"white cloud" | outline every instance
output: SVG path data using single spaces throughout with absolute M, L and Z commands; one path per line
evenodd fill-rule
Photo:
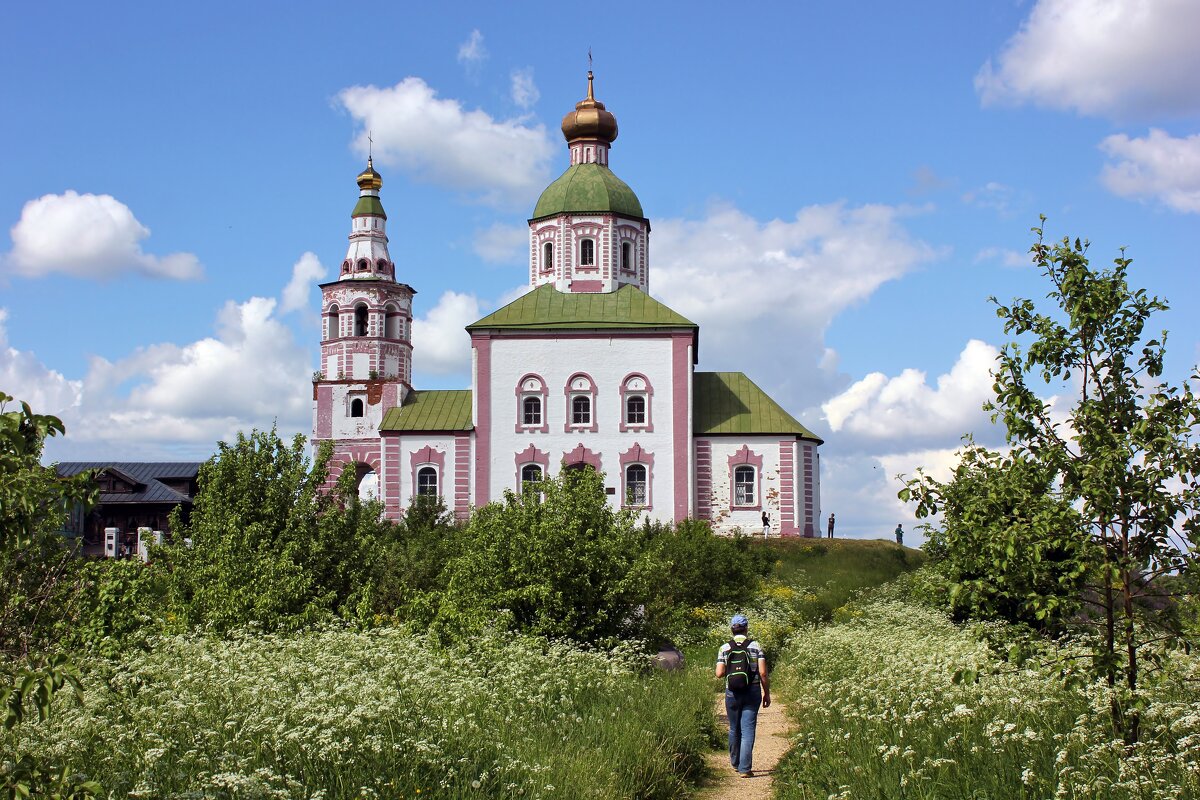
M 1187 213 L 1200 213 L 1200 134 L 1176 139 L 1160 129 L 1151 129 L 1147 137 L 1132 139 L 1123 134 L 1108 136 L 1099 147 L 1116 162 L 1105 166 L 1101 178 L 1106 187 L 1119 196 L 1138 198 L 1154 198 L 1176 211 Z
M 903 441 L 909 446 L 918 441 L 936 441 L 991 429 L 991 423 L 980 406 L 992 396 L 993 379 L 990 375 L 999 352 L 995 347 L 979 340 L 970 340 L 949 373 L 938 376 L 935 387 L 929 385 L 924 372 L 908 368 L 892 379 L 881 373 L 871 373 L 821 405 L 832 430 L 875 441 Z
M 79 405 L 82 392 L 82 382 L 68 380 L 62 374 L 43 365 L 32 353 L 19 351 L 7 345 L 7 309 L 0 308 L 0 389 L 15 398 L 17 402 L 23 401 L 28 403 L 36 413 L 60 416 Z
M 515 69 L 510 73 L 511 87 L 510 92 L 513 102 L 519 107 L 527 110 L 537 103 L 540 98 L 540 92 L 534 82 L 532 66 L 522 69 Z
M 17 273 L 31 278 L 58 273 L 79 277 L 104 279 L 130 272 L 161 278 L 192 279 L 201 277 L 203 270 L 195 255 L 181 252 L 159 257 L 142 251 L 141 242 L 150 235 L 150 230 L 138 221 L 130 209 L 110 195 L 81 194 L 69 189 L 61 195 L 48 194 L 24 204 L 20 218 L 10 231 L 14 247 L 5 260 Z
M 527 261 L 529 248 L 529 228 L 524 225 L 507 225 L 496 223 L 486 229 L 477 232 L 473 246 L 474 252 L 486 262 L 498 264 L 511 264 Z
M 803 208 L 792 219 L 761 222 L 732 207 L 716 207 L 702 220 L 657 220 L 651 243 L 651 292 L 663 302 L 701 326 L 700 349 L 701 369 L 735 369 L 744 371 L 774 397 L 791 409 L 814 406 L 827 397 L 841 381 L 834 373 L 837 360 L 824 344 L 824 331 L 835 316 L 848 307 L 866 300 L 881 284 L 901 277 L 937 254 L 932 247 L 912 238 L 899 222 L 906 210 L 880 205 L 853 207 L 836 204 Z M 748 330 L 761 346 L 747 347 Z
M 1008 41 L 995 66 L 990 59 L 977 74 L 974 82 L 984 104 L 1032 102 L 1044 106 L 1117 117 L 1149 113 L 1192 113 L 1200 110 L 1200 48 L 1196 47 L 1196 31 L 1200 30 L 1200 4 L 1192 0 L 1039 0 L 1018 32 Z
M 1032 265 L 1031 256 L 1027 253 L 1023 253 L 1010 249 L 992 246 L 979 250 L 974 259 L 975 263 L 992 262 L 998 263 L 1004 267 L 1017 268 Z
M 550 160 L 555 150 L 543 124 L 532 125 L 523 119 L 497 120 L 482 110 L 466 111 L 456 99 L 441 99 L 421 78 L 409 77 L 392 87 L 354 86 L 340 92 L 339 100 L 362 127 L 354 143 L 364 156 L 368 149 L 367 132 L 373 131 L 375 160 L 382 165 L 396 166 L 421 181 L 468 193 L 491 205 L 526 207 L 549 182 Z
M 317 255 L 311 252 L 305 252 L 293 266 L 292 277 L 281 293 L 280 313 L 286 313 L 307 309 L 310 295 L 315 284 L 326 276 L 326 270 L 321 264 Z
M 470 340 L 464 330 L 465 326 L 481 318 L 479 299 L 471 294 L 446 291 L 439 299 L 437 305 L 424 316 L 413 320 L 413 343 L 415 367 L 424 374 L 441 375 L 470 372 Z
M 961 198 L 964 203 L 981 208 L 993 210 L 1002 215 L 1011 215 L 1024 207 L 1027 199 L 1011 187 L 992 180 L 981 187 L 965 192 Z
M 481 64 L 487 58 L 488 54 L 482 33 L 477 29 L 473 29 L 467 40 L 459 46 L 457 57 L 458 61 L 469 68 L 474 68 Z

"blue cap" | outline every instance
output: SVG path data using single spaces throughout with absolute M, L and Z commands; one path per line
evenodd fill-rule
M 746 616 L 740 613 L 733 616 L 730 623 L 731 627 L 742 626 L 748 626 L 748 620 Z

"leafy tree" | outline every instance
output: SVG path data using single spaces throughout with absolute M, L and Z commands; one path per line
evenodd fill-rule
M 274 430 L 239 434 L 235 444 L 220 443 L 218 453 L 200 468 L 198 490 L 188 524 L 184 525 L 177 511 L 171 519 L 175 542 L 162 550 L 163 562 L 172 571 L 169 586 L 171 609 L 180 624 L 222 631 L 252 622 L 269 629 L 296 628 L 338 613 L 353 617 L 369 607 L 372 588 L 364 578 L 369 557 L 378 537 L 387 532 L 377 503 L 359 503 L 352 470 L 345 470 L 333 492 L 325 491 L 330 450 L 325 446 L 310 466 L 304 436 L 298 434 L 288 446 Z
M 492 625 L 511 626 L 537 635 L 595 641 L 627 634 L 636 629 L 636 609 L 641 595 L 633 571 L 642 538 L 631 511 L 614 511 L 607 502 L 601 476 L 594 469 L 564 470 L 560 476 L 528 487 L 521 496 L 507 491 L 503 503 L 492 503 L 476 511 L 463 534 L 463 551 L 447 566 L 447 586 L 441 598 L 434 630 L 451 634 Z
M 1165 302 L 1127 284 L 1130 261 L 1122 252 L 1110 270 L 1092 270 L 1087 255 L 1088 244 L 1079 240 L 1047 244 L 1039 226 L 1032 258 L 1051 284 L 1048 313 L 1027 298 L 996 306 L 1008 334 L 1029 339 L 1027 347 L 1017 340 L 1003 347 L 994 375 L 995 400 L 986 407 L 1005 425 L 1012 459 L 1027 465 L 1047 486 L 1038 503 L 1053 511 L 1035 527 L 1025 529 L 1032 539 L 1039 533 L 1060 542 L 1073 540 L 1076 527 L 1088 536 L 1089 546 L 1073 552 L 1091 581 L 1083 600 L 1097 609 L 1099 641 L 1096 663 L 1112 689 L 1112 722 L 1130 744 L 1139 739 L 1139 681 L 1152 646 L 1177 635 L 1176 617 L 1163 602 L 1169 579 L 1187 575 L 1194 565 L 1200 528 L 1200 449 L 1194 439 L 1200 408 L 1190 382 L 1177 387 L 1161 382 L 1167 333 L 1148 339 L 1144 329 L 1153 313 L 1168 309 Z M 910 482 L 901 495 L 917 498 L 921 512 L 937 511 L 947 494 L 920 481 Z M 1040 399 L 1034 387 L 1038 383 L 1066 382 L 1076 394 L 1072 408 Z M 993 525 L 1020 524 L 997 506 Z M 1009 573 L 994 569 L 992 579 L 1005 579 Z M 965 521 L 945 519 L 946 529 Z M 951 536 L 965 535 L 960 527 Z
M 436 598 L 445 586 L 447 565 L 461 552 L 463 544 L 462 526 L 448 512 L 442 498 L 428 495 L 416 495 L 404 516 L 395 526 L 392 536 L 380 542 L 379 554 L 370 560 L 370 576 L 375 589 L 374 606 L 377 613 L 391 615 L 423 625 L 431 624 L 436 608 Z
M 53 468 L 39 464 L 45 438 L 66 433 L 61 420 L 52 416 L 35 414 L 25 402 L 16 410 L 7 410 L 14 398 L 0 391 L 0 587 L 0 653 L 24 657 L 50 646 L 60 628 L 55 623 L 59 609 L 57 601 L 71 582 L 73 554 L 58 532 L 73 504 L 91 505 L 96 495 L 90 473 L 62 479 Z
M 1044 630 L 1060 630 L 1064 621 L 1078 610 L 1091 560 L 1090 541 L 1077 511 L 1057 493 L 1052 472 L 1024 454 L 999 454 L 968 441 L 950 480 L 944 484 L 921 474 L 900 493 L 903 499 L 916 501 L 920 518 L 940 510 L 943 519 L 940 527 L 927 526 L 928 539 L 924 549 L 951 579 L 948 601 L 956 617 L 998 618 Z

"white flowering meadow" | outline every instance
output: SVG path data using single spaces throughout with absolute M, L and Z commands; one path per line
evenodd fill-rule
M 364 632 L 328 629 L 299 635 L 247 635 L 223 640 L 199 636 L 162 639 L 150 652 L 85 665 L 83 704 L 62 701 L 48 724 L 27 723 L 0 735 L 0 752 L 35 753 L 63 761 L 101 783 L 110 797 L 159 798 L 484 798 L 667 798 L 679 795 L 684 780 L 699 772 L 711 725 L 711 686 L 694 675 L 647 674 L 645 660 L 632 645 L 605 652 L 514 636 L 484 636 L 444 650 L 398 628 Z
M 1200 798 L 1200 658 L 1180 652 L 1166 654 L 1162 671 L 1144 678 L 1147 690 L 1142 743 L 1130 754 L 1109 726 L 1109 695 L 1103 684 L 1082 683 L 1082 688 L 1067 688 L 1059 673 L 1081 663 L 1070 649 L 1061 649 L 1032 666 L 1017 667 L 998 658 L 980 638 L 933 609 L 895 600 L 879 599 L 852 604 L 839 611 L 834 624 L 796 633 L 783 655 L 777 682 L 785 687 L 799 721 L 799 734 L 775 781 L 779 798 L 813 800 L 880 798 L 1179 798 Z

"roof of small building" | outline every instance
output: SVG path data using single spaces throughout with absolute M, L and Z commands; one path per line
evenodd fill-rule
M 472 390 L 414 390 L 408 394 L 402 406 L 389 409 L 385 414 L 380 425 L 380 431 L 416 432 L 445 431 L 464 431 L 472 429 Z
M 99 497 L 99 504 L 129 503 L 191 503 L 191 497 L 163 484 L 161 480 L 191 480 L 196 478 L 203 462 L 130 462 L 90 461 L 86 462 L 59 462 L 56 466 L 57 474 L 66 477 L 92 470 L 99 472 L 109 471 L 123 480 L 131 480 L 143 488 L 138 491 L 123 493 L 102 493 Z
M 821 440 L 794 418 L 742 372 L 695 372 L 693 378 L 694 407 L 693 412 L 693 430 L 695 435 L 744 434 L 787 434 L 821 443 Z
M 632 285 L 626 283 L 614 292 L 592 293 L 565 293 L 557 291 L 551 284 L 544 284 L 504 307 L 468 326 L 466 330 L 487 329 L 579 329 L 658 328 L 666 327 L 698 329 L 697 325 Z
M 645 218 L 641 204 L 633 190 L 606 166 L 595 163 L 584 163 L 571 166 L 542 192 L 533 212 L 532 219 L 563 213 L 586 213 L 591 212 L 614 213 L 637 218 Z

